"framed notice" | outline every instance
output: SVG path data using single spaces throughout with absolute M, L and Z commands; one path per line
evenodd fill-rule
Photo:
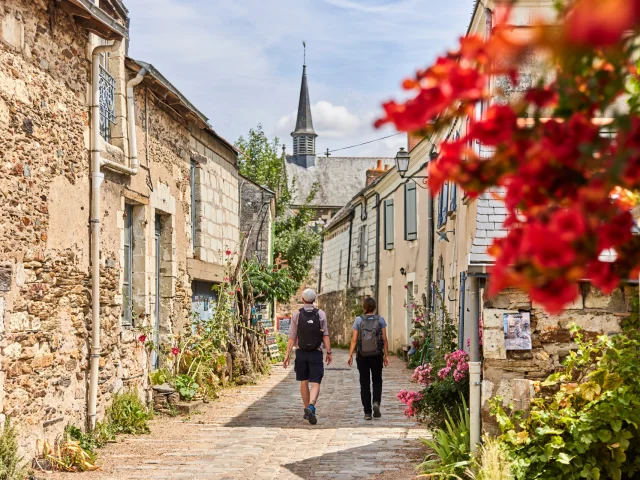
M 272 334 L 270 334 L 266 336 L 266 342 L 268 345 L 275 344 L 276 342 L 276 336 Z
M 532 345 L 530 319 L 530 312 L 523 312 L 521 313 L 507 313 L 503 314 L 504 332 L 505 346 L 506 350 L 532 350 Z
M 279 317 L 277 320 L 277 328 L 280 334 L 288 335 L 290 331 L 291 323 L 291 318 L 289 317 Z

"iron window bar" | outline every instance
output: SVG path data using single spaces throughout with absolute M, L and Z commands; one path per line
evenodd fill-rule
M 109 142 L 111 138 L 111 125 L 116 124 L 115 105 L 115 79 L 104 67 L 100 66 L 99 87 L 100 133 L 104 140 Z

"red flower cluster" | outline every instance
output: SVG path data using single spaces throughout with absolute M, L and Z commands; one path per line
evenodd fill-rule
M 605 293 L 611 292 L 622 279 L 633 277 L 640 266 L 640 237 L 631 234 L 634 223 L 630 211 L 639 196 L 628 193 L 640 190 L 640 119 L 633 114 L 613 113 L 606 130 L 617 132 L 614 139 L 600 133 L 605 122 L 594 120 L 598 112 L 610 111 L 616 102 L 626 91 L 628 78 L 637 75 L 632 59 L 636 49 L 633 38 L 626 40 L 626 31 L 640 24 L 640 0 L 577 0 L 565 11 L 562 26 L 539 26 L 526 45 L 517 43 L 499 25 L 486 42 L 473 36 L 461 40 L 459 50 L 437 60 L 435 64 L 404 84 L 404 88 L 417 90 L 417 96 L 402 104 L 391 102 L 384 104 L 385 116 L 376 124 L 392 123 L 400 130 L 433 133 L 461 119 L 469 124 L 462 137 L 443 142 L 439 147 L 439 158 L 429 164 L 429 188 L 434 195 L 448 182 L 457 182 L 472 198 L 498 186 L 507 210 L 508 235 L 495 241 L 489 252 L 496 257 L 490 284 L 490 294 L 508 287 L 527 289 L 533 300 L 544 305 L 551 312 L 557 312 L 575 299 L 579 292 L 578 282 L 588 279 Z M 522 53 L 546 49 L 556 75 L 552 82 L 542 82 L 526 90 L 521 99 L 508 105 L 492 104 L 485 90 L 489 77 L 508 74 L 514 84 Z M 479 102 L 487 104 L 481 119 L 476 119 L 474 112 Z M 481 144 L 481 156 L 471 146 Z

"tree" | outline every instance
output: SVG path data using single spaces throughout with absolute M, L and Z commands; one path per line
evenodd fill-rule
M 270 141 L 265 134 L 260 123 L 255 129 L 250 129 L 246 140 L 242 135 L 234 144 L 243 153 L 239 156 L 238 165 L 240 173 L 251 180 L 276 192 L 276 214 L 274 254 L 287 262 L 288 267 L 287 271 L 299 286 L 306 279 L 311 269 L 313 259 L 319 255 L 321 248 L 321 235 L 310 226 L 313 216 L 313 211 L 310 207 L 318 189 L 315 184 L 308 194 L 303 205 L 294 210 L 291 203 L 295 192 L 295 178 L 291 179 L 291 185 L 287 184 L 284 157 L 277 154 L 281 146 L 277 137 Z
M 451 126 L 454 121 L 469 120 L 469 127 L 463 138 L 446 140 L 439 147 L 439 158 L 428 167 L 431 194 L 436 194 L 446 181 L 457 182 L 472 198 L 494 187 L 503 187 L 509 232 L 506 238 L 496 239 L 489 251 L 497 258 L 490 283 L 490 294 L 511 286 L 527 290 L 533 300 L 544 305 L 547 310 L 555 313 L 577 298 L 579 280 L 588 279 L 605 293 L 612 293 L 622 279 L 637 278 L 640 265 L 640 237 L 632 233 L 634 220 L 629 210 L 636 205 L 640 186 L 640 103 L 637 66 L 640 20 L 640 0 L 575 0 L 558 3 L 558 23 L 533 25 L 527 36 L 508 22 L 510 5 L 496 13 L 496 25 L 487 39 L 472 36 L 461 39 L 459 49 L 437 59 L 436 64 L 405 81 L 403 87 L 416 95 L 404 103 L 389 102 L 384 105 L 385 115 L 376 124 L 392 123 L 402 131 L 417 131 L 432 136 Z M 524 93 L 522 99 L 512 104 L 492 103 L 488 85 L 491 77 L 504 76 L 517 85 L 519 70 L 532 55 L 547 57 L 550 71 Z M 478 141 L 489 156 L 480 156 L 471 146 Z M 485 106 L 481 120 L 473 112 L 479 104 Z M 625 95 L 629 98 L 625 109 L 618 108 Z

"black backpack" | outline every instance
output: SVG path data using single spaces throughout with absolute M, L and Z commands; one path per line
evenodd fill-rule
M 383 344 L 381 327 L 379 317 L 378 315 L 363 315 L 359 326 L 358 339 L 358 351 L 360 355 L 365 357 L 374 356 L 378 356 L 382 354 L 382 346 Z
M 298 348 L 303 351 L 312 351 L 316 350 L 322 345 L 324 333 L 320 323 L 320 318 L 318 308 L 307 312 L 303 307 L 299 312 L 297 333 L 298 341 Z

